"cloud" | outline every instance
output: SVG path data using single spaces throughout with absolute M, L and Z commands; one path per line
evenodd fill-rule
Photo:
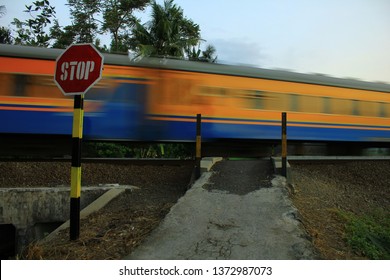
M 256 42 L 243 38 L 232 38 L 228 39 L 215 39 L 207 41 L 205 44 L 210 44 L 215 46 L 218 59 L 219 63 L 238 64 L 244 64 L 256 66 L 261 66 L 265 62 L 266 57 L 262 50 L 261 46 Z

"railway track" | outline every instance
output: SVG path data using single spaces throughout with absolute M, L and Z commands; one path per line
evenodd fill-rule
M 82 161 L 82 180 L 83 186 L 94 186 L 102 184 L 141 185 L 146 181 L 151 180 L 154 182 L 158 182 L 167 176 L 173 180 L 176 176 L 182 176 L 180 172 L 190 173 L 194 169 L 195 161 L 191 160 L 165 159 L 142 159 L 138 160 L 132 159 L 93 159 L 89 158 Z M 0 187 L 32 187 L 43 186 L 50 187 L 70 185 L 70 177 L 71 163 L 70 159 L 59 159 L 52 158 L 50 159 L 29 160 L 15 159 L 0 160 Z
M 130 165 L 151 165 L 155 166 L 168 165 L 172 165 L 172 166 L 185 164 L 190 163 L 195 163 L 195 160 L 191 159 L 164 158 L 92 158 L 86 157 L 88 158 L 82 158 L 81 161 L 83 163 L 93 163 L 112 164 L 116 164 L 121 165 L 119 164 Z M 71 157 L 63 158 L 56 157 L 48 158 L 19 158 L 3 157 L 5 158 L 0 158 L 0 162 L 52 162 L 64 163 L 71 162 Z
M 34 160 L 52 158 L 69 158 L 72 153 L 71 148 L 71 137 L 44 135 L 30 135 L 2 134 L 0 138 L 0 160 L 5 160 L 8 158 L 20 158 L 23 160 L 30 158 Z M 389 143 L 381 142 L 317 142 L 290 141 L 287 133 L 288 147 L 288 155 L 324 156 L 358 156 L 365 155 L 373 151 L 379 151 L 380 155 L 390 155 L 390 148 Z M 202 142 L 202 157 L 216 156 L 225 157 L 259 157 L 276 156 L 281 153 L 281 140 L 248 140 L 220 139 L 217 141 L 206 141 Z M 144 149 L 161 144 L 166 144 L 174 146 L 178 144 L 184 149 L 187 157 L 195 157 L 195 142 L 175 143 L 137 142 L 99 142 L 83 140 L 82 157 L 87 158 L 93 157 L 102 155 L 95 152 L 99 149 L 93 145 L 97 144 L 106 144 L 128 149 Z M 135 153 L 130 156 L 136 157 Z

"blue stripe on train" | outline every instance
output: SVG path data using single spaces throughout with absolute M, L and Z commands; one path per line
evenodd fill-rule
M 0 133 L 42 134 L 53 135 L 72 135 L 73 112 L 56 112 L 32 111 L 0 110 Z M 131 139 L 131 140 L 140 138 L 139 131 L 139 127 L 140 120 L 136 114 L 129 113 L 138 111 L 136 110 L 122 110 L 113 104 L 103 112 L 85 113 L 84 117 L 83 136 L 84 139 L 116 139 L 120 140 Z
M 32 111 L 0 110 L 0 117 L 1 121 L 0 130 L 1 133 L 15 133 L 48 134 L 72 134 L 72 113 L 45 112 L 41 111 Z
M 290 140 L 313 141 L 377 141 L 390 141 L 390 131 L 383 130 L 379 130 L 336 128 L 309 127 L 287 126 L 287 138 Z M 274 140 L 281 139 L 281 129 L 280 125 L 266 125 L 244 124 L 231 124 L 202 122 L 202 139 L 208 140 L 224 138 L 237 139 L 251 139 Z M 154 140 L 176 140 L 193 141 L 196 136 L 196 126 L 194 121 L 190 122 L 166 121 L 156 121 L 155 127 L 159 127 L 164 133 L 157 135 L 153 129 L 148 132 L 154 135 L 147 136 L 150 138 L 159 138 Z
M 153 141 L 160 140 L 183 141 L 194 141 L 196 128 L 195 120 L 190 118 L 186 121 L 149 121 L 144 119 L 142 106 L 126 104 L 125 109 L 122 103 L 107 103 L 103 112 L 85 113 L 84 124 L 84 139 L 148 140 Z M 18 133 L 71 135 L 73 113 L 53 112 L 0 110 L 0 133 Z M 305 127 L 290 126 L 286 127 L 288 140 L 317 141 L 390 141 L 390 131 L 380 130 L 335 128 Z M 248 124 L 234 124 L 202 122 L 202 139 L 209 140 L 222 138 L 241 139 L 281 139 L 281 129 L 279 123 L 272 123 L 268 125 Z

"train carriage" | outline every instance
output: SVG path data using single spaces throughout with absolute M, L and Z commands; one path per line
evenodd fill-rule
M 195 137 L 195 118 L 198 113 L 202 114 L 202 135 L 205 140 L 235 139 L 276 140 L 280 139 L 280 112 L 288 112 L 288 136 L 289 140 L 306 141 L 388 142 L 390 138 L 390 85 L 316 75 L 302 74 L 284 71 L 156 58 L 143 59 L 138 62 L 131 62 L 126 55 L 105 54 L 105 63 L 102 80 L 86 94 L 85 109 L 84 138 L 98 140 L 147 141 L 193 141 Z M 71 135 L 73 101 L 63 95 L 53 82 L 55 60 L 63 50 L 4 45 L 0 45 L 0 134 Z

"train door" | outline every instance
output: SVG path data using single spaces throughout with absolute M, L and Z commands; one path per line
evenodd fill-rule
M 87 137 L 95 139 L 110 140 L 142 140 L 142 134 L 141 132 L 145 117 L 146 105 L 147 101 L 148 85 L 147 80 L 127 77 L 109 77 L 101 80 L 88 94 L 87 102 L 96 101 L 101 104 L 99 109 L 90 114 L 86 113 L 85 125 Z

